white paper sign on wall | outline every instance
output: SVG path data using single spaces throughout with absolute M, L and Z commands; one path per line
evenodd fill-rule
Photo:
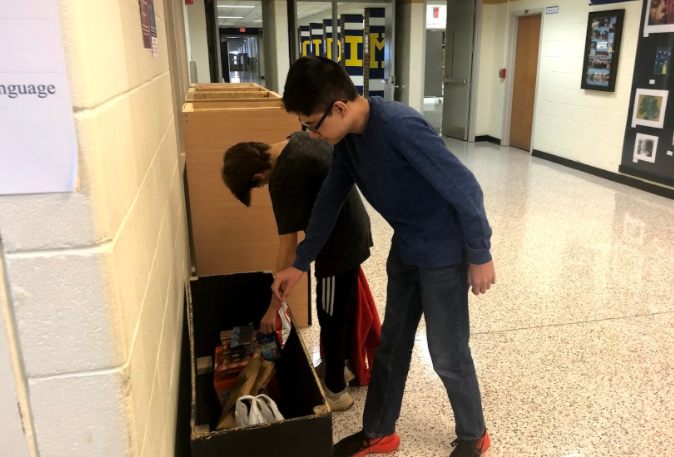
M 445 29 L 447 25 L 447 5 L 427 5 L 426 24 L 426 29 Z
M 3 1 L 0 10 L 0 194 L 19 194 L 64 192 L 73 191 L 77 173 L 77 144 L 71 99 L 66 70 L 57 0 Z
M 547 7 L 546 10 L 546 14 L 555 14 L 559 13 L 559 6 L 554 6 L 552 7 Z

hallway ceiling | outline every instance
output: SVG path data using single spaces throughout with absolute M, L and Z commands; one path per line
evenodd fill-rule
M 218 11 L 218 21 L 220 27 L 229 28 L 252 27 L 262 27 L 262 3 L 255 1 L 217 1 Z
M 262 2 L 255 1 L 219 0 L 217 4 L 218 10 L 219 26 L 225 28 L 256 27 L 262 27 Z M 297 1 L 298 19 L 298 25 L 304 25 L 307 21 L 304 19 L 318 20 L 322 18 L 326 19 L 331 17 L 331 11 L 332 7 L 330 2 Z M 339 2 L 338 7 L 339 13 L 359 13 L 367 7 L 382 7 L 383 3 L 365 3 Z

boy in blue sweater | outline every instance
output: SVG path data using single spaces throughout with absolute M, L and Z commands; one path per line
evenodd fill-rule
M 480 391 L 469 346 L 468 292 L 470 287 L 475 295 L 485 294 L 495 282 L 495 270 L 490 251 L 491 230 L 484 209 L 482 191 L 474 176 L 446 147 L 442 140 L 420 114 L 405 105 L 375 97 L 367 99 L 360 96 L 343 68 L 333 61 L 317 57 L 304 57 L 294 63 L 288 74 L 283 100 L 287 111 L 298 115 L 301 124 L 314 136 L 334 144 L 332 165 L 314 206 L 304 241 L 298 247 L 293 267 L 278 273 L 272 289 L 284 301 L 320 251 L 337 220 L 343 202 L 356 183 L 364 196 L 395 230 L 387 265 L 388 282 L 386 311 L 382 331 L 382 344 L 376 353 L 364 413 L 362 431 L 339 442 L 335 447 L 334 457 L 360 457 L 368 454 L 394 452 L 401 440 L 395 432 L 410 364 L 416 331 L 423 313 L 426 318 L 428 346 L 435 370 L 444 383 L 455 417 L 457 438 L 451 457 L 477 457 L 488 451 L 489 437 L 484 422 Z

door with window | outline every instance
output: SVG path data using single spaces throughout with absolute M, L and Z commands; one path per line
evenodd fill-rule
M 464 141 L 468 140 L 471 114 L 470 110 L 473 68 L 473 59 L 475 32 L 476 2 L 472 0 L 458 0 L 448 3 L 447 10 L 447 21 L 445 51 L 445 71 L 443 79 L 444 94 L 442 131 L 445 136 L 456 138 Z

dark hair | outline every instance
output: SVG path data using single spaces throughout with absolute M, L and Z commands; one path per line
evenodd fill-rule
M 223 181 L 235 197 L 248 207 L 251 205 L 251 189 L 259 186 L 254 180 L 254 175 L 272 169 L 271 156 L 268 151 L 271 147 L 267 144 L 252 142 L 235 144 L 225 152 L 223 158 L 223 166 L 221 170 L 221 175 Z
M 308 117 L 319 112 L 323 112 L 332 104 L 340 100 L 354 101 L 358 97 L 358 93 L 353 83 L 343 67 L 331 60 L 323 57 L 310 56 L 298 59 L 291 67 L 287 76 L 283 97 L 285 108 L 289 113 L 300 114 Z

